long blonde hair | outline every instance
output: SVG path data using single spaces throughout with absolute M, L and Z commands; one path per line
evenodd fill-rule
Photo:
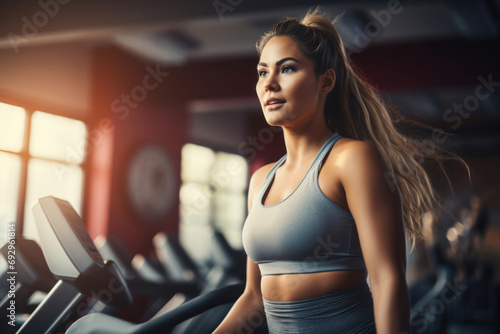
M 257 50 L 260 55 L 266 43 L 274 36 L 283 35 L 289 36 L 300 50 L 314 62 L 316 75 L 324 73 L 327 69 L 332 68 L 336 76 L 335 88 L 328 95 L 325 106 L 325 121 L 332 131 L 346 137 L 374 143 L 382 152 L 389 166 L 390 170 L 386 176 L 389 182 L 397 182 L 402 196 L 405 233 L 413 244 L 422 237 L 422 215 L 426 212 L 430 213 L 434 221 L 439 221 L 442 205 L 438 193 L 433 189 L 428 174 L 422 165 L 426 159 L 437 163 L 451 187 L 451 183 L 442 162 L 444 160 L 457 160 L 465 165 L 470 181 L 470 171 L 466 162 L 456 154 L 439 147 L 429 139 L 424 140 L 410 137 L 405 131 L 420 129 L 430 131 L 431 127 L 423 123 L 403 117 L 396 106 L 384 100 L 381 93 L 366 80 L 358 69 L 352 64 L 346 52 L 341 38 L 335 26 L 344 13 L 338 14 L 331 23 L 325 14 L 319 13 L 319 7 L 312 9 L 300 20 L 296 18 L 286 18 L 274 25 L 272 29 L 263 35 L 257 43 Z M 431 129 L 436 132 L 447 135 L 443 130 Z

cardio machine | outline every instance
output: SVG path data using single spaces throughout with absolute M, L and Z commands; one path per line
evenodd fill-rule
M 35 241 L 19 236 L 6 242 L 4 246 L 0 249 L 0 261 L 4 260 L 5 264 L 5 270 L 2 270 L 0 286 L 0 319 L 5 319 L 0 324 L 0 333 L 8 332 L 14 322 L 16 327 L 22 325 L 23 321 L 31 314 L 44 297 L 53 287 L 57 281 L 50 271 L 46 263 L 41 249 Z M 7 260 L 14 258 L 14 267 L 7 271 Z
M 68 202 L 51 197 L 46 197 L 39 200 L 32 209 L 40 242 L 41 247 L 49 269 L 58 281 L 46 297 L 16 333 L 22 334 L 41 333 L 56 333 L 61 331 L 61 327 L 65 325 L 70 318 L 77 316 L 85 306 L 85 297 L 95 295 L 98 299 L 107 304 L 117 306 L 126 306 L 131 304 L 131 296 L 122 276 L 113 261 L 104 262 L 83 224 L 79 216 Z
M 125 278 L 126 283 L 130 290 L 135 304 L 138 300 L 138 305 L 134 305 L 127 312 L 129 319 L 132 315 L 134 322 L 141 322 L 146 321 L 158 314 L 163 313 L 176 306 L 185 299 L 190 299 L 199 295 L 201 290 L 197 281 L 177 281 L 170 278 L 148 259 L 140 255 L 132 257 L 120 240 L 113 237 L 108 238 L 101 235 L 93 240 L 100 254 L 106 259 L 115 262 Z M 97 302 L 94 307 L 88 313 L 96 312 L 110 314 L 120 313 L 120 310 L 114 307 L 110 307 L 101 302 Z
M 40 199 L 32 209 L 42 249 L 48 265 L 52 273 L 59 281 L 31 316 L 16 333 L 22 334 L 41 333 L 58 333 L 65 329 L 68 319 L 73 316 L 84 298 L 92 294 L 106 304 L 117 306 L 126 306 L 131 304 L 131 294 L 121 273 L 113 261 L 105 262 L 90 237 L 80 217 L 68 202 L 49 196 Z M 240 283 L 217 289 L 195 298 L 162 315 L 140 324 L 136 324 L 99 313 L 88 314 L 78 319 L 67 329 L 66 333 L 73 334 L 78 333 L 111 334 L 168 333 L 181 322 L 217 306 L 233 302 L 240 296 L 244 288 L 244 284 Z

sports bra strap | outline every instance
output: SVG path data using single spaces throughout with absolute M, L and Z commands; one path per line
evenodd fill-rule
M 273 177 L 276 171 L 283 163 L 286 159 L 287 155 L 286 152 L 275 164 L 272 168 L 268 173 L 265 179 L 265 181 Z
M 336 140 L 342 137 L 338 133 L 334 133 L 322 146 L 318 152 L 312 164 L 310 169 L 317 167 L 323 160 L 326 155 L 332 147 Z M 264 181 L 266 181 L 273 177 L 277 169 L 283 164 L 287 157 L 287 153 L 285 153 L 276 163 L 273 167 L 268 173 Z
M 318 153 L 313 164 L 312 168 L 315 168 L 322 165 L 323 161 L 325 157 L 331 149 L 338 139 L 340 139 L 342 136 L 337 133 L 335 133 L 327 140 Z

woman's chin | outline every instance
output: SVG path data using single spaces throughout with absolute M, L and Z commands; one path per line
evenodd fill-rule
M 283 117 L 283 115 L 266 115 L 266 117 L 265 118 L 267 123 L 271 126 L 288 126 L 292 123 L 293 119 L 292 117 Z
M 269 126 L 279 127 L 287 125 L 284 123 L 286 122 L 282 122 L 274 120 L 272 121 L 266 121 Z

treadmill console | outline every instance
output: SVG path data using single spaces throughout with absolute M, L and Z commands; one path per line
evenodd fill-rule
M 32 209 L 41 246 L 48 265 L 54 275 L 59 278 L 69 280 L 78 278 L 82 274 L 92 274 L 96 266 L 104 269 L 104 262 L 101 256 L 95 247 L 93 242 L 85 227 L 82 220 L 70 204 L 66 201 L 49 196 L 42 198 L 34 205 Z
M 132 299 L 128 288 L 123 277 L 114 262 L 110 261 L 105 262 L 93 242 L 81 218 L 68 201 L 49 196 L 38 200 L 32 209 L 42 250 L 48 266 L 53 275 L 62 280 L 73 283 L 84 293 L 93 292 L 98 294 L 103 291 L 112 291 L 113 297 L 102 301 L 109 305 L 124 306 L 130 305 Z

